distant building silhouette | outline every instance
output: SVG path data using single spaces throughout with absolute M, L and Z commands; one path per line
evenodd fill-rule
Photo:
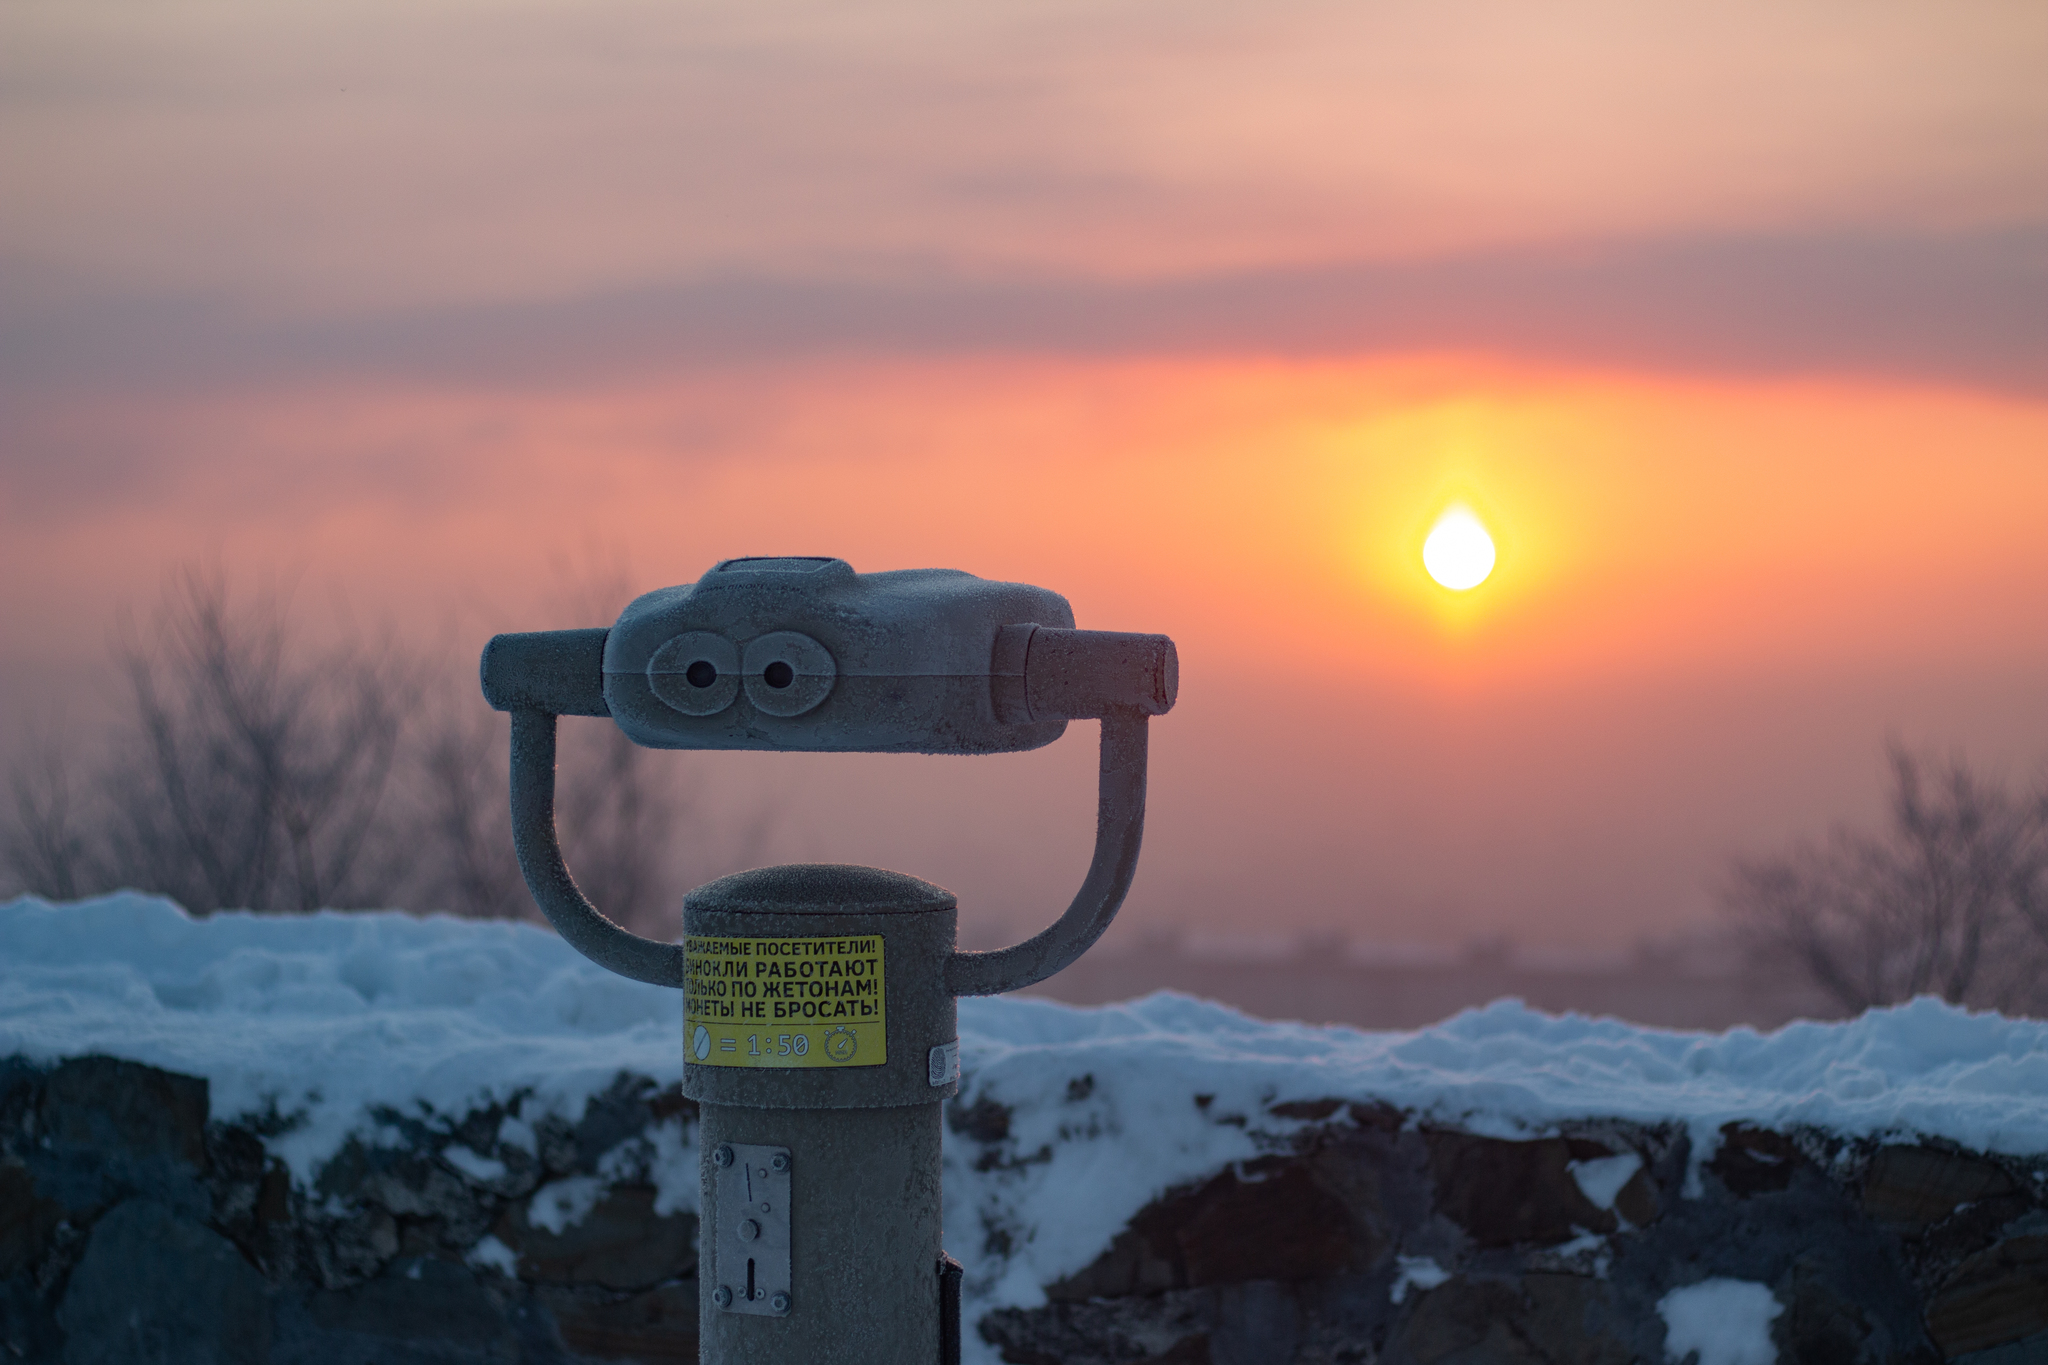
M 1106 1003 L 1169 988 L 1219 1001 L 1260 1017 L 1392 1029 L 1422 1027 L 1465 1009 L 1512 996 L 1547 1012 L 1610 1016 L 1650 1026 L 1720 1030 L 1740 1024 L 1769 1029 L 1796 1018 L 1839 1018 L 1841 1008 L 1791 966 L 1756 960 L 1729 936 L 1709 935 L 1646 942 L 1613 951 L 1522 947 L 1493 935 L 1463 947 L 1360 942 L 1326 930 L 1295 936 L 1175 932 L 1150 927 L 1124 937 L 1115 936 L 1033 992 L 1076 1004 Z

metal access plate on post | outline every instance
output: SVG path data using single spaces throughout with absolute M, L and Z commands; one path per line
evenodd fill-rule
M 716 1282 L 712 1299 L 719 1308 L 731 1312 L 783 1317 L 792 1310 L 791 1209 L 791 1154 L 786 1147 L 732 1143 L 719 1145 L 712 1154 L 716 1199 L 713 1260 Z

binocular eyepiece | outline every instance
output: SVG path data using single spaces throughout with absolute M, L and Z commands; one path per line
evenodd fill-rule
M 1174 705 L 1179 675 L 1175 647 L 1166 636 L 1077 630 L 1066 599 L 1042 588 L 985 580 L 957 570 L 919 570 L 858 574 L 842 559 L 780 557 L 724 560 L 695 583 L 642 595 L 608 628 L 497 635 L 482 655 L 483 694 L 496 710 L 612 717 L 635 742 L 654 748 L 955 753 L 997 753 L 1033 749 L 1058 739 L 1069 719 L 1162 715 Z

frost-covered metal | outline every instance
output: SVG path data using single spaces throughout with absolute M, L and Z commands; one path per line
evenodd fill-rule
M 685 991 L 685 1091 L 702 1106 L 707 1237 L 701 1264 L 702 1360 L 728 1365 L 810 1358 L 869 1363 L 958 1359 L 957 1267 L 939 1249 L 939 1104 L 958 1089 L 956 997 L 1013 991 L 1059 971 L 1097 941 L 1123 901 L 1135 872 L 1143 826 L 1148 720 L 1174 705 L 1178 683 L 1176 650 L 1166 636 L 1077 630 L 1067 601 L 1050 591 L 941 569 L 860 574 L 838 558 L 777 557 L 725 560 L 694 583 L 642 595 L 608 628 L 496 636 L 483 651 L 482 688 L 491 705 L 512 714 L 511 795 L 515 849 L 535 900 L 568 942 L 609 971 Z M 686 899 L 683 944 L 642 939 L 609 920 L 580 893 L 563 860 L 553 821 L 557 715 L 610 716 L 633 741 L 654 748 L 979 754 L 1031 750 L 1058 739 L 1071 719 L 1101 722 L 1096 850 L 1080 890 L 1063 915 L 1034 938 L 995 952 L 959 952 L 954 897 L 914 878 L 864 867 L 792 866 L 746 872 L 699 888 Z M 741 1153 L 779 1153 L 760 1180 L 781 1193 L 760 1200 L 732 1173 Z

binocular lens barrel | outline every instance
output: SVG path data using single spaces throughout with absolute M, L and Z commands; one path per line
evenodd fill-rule
M 501 711 L 533 710 L 555 715 L 608 717 L 611 713 L 604 696 L 602 663 L 608 628 L 601 628 L 501 634 L 491 638 L 483 652 L 480 669 L 483 694 L 491 708 Z
M 1171 639 L 1162 635 L 1066 629 L 1025 624 L 1002 627 L 992 653 L 990 682 L 999 719 L 1010 724 L 1093 718 L 1129 711 L 1158 716 L 1173 707 L 1178 687 L 1177 653 Z M 607 628 L 500 634 L 486 646 L 481 663 L 482 690 L 491 707 L 500 711 L 533 710 L 555 715 L 608 716 L 603 667 Z

